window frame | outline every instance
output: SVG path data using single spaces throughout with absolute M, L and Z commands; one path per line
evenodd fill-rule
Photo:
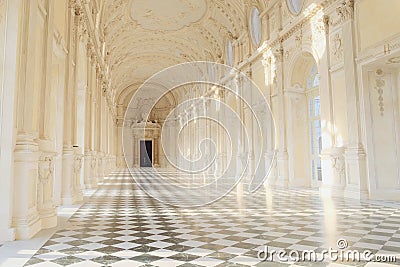
M 250 10 L 249 22 L 250 28 L 250 35 L 252 42 L 253 45 L 257 47 L 261 44 L 262 38 L 262 24 L 260 16 L 260 11 L 257 6 L 253 6 Z M 258 17 L 258 21 L 256 22 L 260 25 L 259 26 L 258 32 L 255 32 L 254 19 L 256 15 Z M 258 35 L 259 39 L 260 40 L 256 40 L 256 34 Z M 257 12 L 257 15 L 254 13 Z
M 287 7 L 292 14 L 296 16 L 300 14 L 303 8 L 304 2 L 304 0 L 286 0 L 286 3 Z M 301 1 L 299 5 L 298 4 L 299 8 L 296 12 L 294 1 L 298 2 Z
M 228 66 L 232 67 L 233 65 L 233 47 L 232 42 L 230 38 L 227 38 L 226 41 L 225 50 L 226 62 Z

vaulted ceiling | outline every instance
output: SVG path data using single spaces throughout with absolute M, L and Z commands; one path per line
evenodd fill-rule
M 165 68 L 183 62 L 198 60 L 223 61 L 227 37 L 236 38 L 246 29 L 245 1 L 219 0 L 103 0 L 101 19 L 100 23 L 104 32 L 108 63 L 110 67 L 112 87 L 117 91 L 117 95 L 128 95 L 122 91 L 136 88 L 152 75 Z

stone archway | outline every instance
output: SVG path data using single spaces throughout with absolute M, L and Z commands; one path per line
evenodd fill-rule
M 322 168 L 320 156 L 322 145 L 321 122 L 320 115 L 319 77 L 317 64 L 313 56 L 308 52 L 302 52 L 293 62 L 287 88 L 285 88 L 285 93 L 287 97 L 287 123 L 288 127 L 287 136 L 288 140 L 289 172 L 289 180 L 291 186 L 313 186 L 315 187 L 320 185 L 322 180 Z

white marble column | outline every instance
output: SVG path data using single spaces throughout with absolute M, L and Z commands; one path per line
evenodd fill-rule
M 320 190 L 324 195 L 342 196 L 345 183 L 344 179 L 342 179 L 342 171 L 344 167 L 344 159 L 343 155 L 344 149 L 341 147 L 337 147 L 335 142 L 333 108 L 333 99 L 331 78 L 330 67 L 331 67 L 329 53 L 323 53 L 318 65 L 319 66 L 318 70 L 320 77 L 319 87 L 321 108 L 322 135 L 321 168 L 322 166 L 322 183 Z M 321 41 L 325 43 L 325 50 L 330 52 L 329 23 L 328 24 L 329 18 L 324 15 L 323 22 L 324 34 Z
M 38 142 L 40 151 L 39 166 L 38 197 L 38 210 L 42 223 L 42 228 L 49 228 L 57 226 L 57 214 L 55 205 L 53 200 L 54 170 L 54 158 L 56 154 L 55 147 L 55 130 L 53 104 L 57 101 L 51 82 L 51 75 L 53 44 L 53 34 L 54 29 L 53 20 L 54 1 L 49 1 L 46 6 L 47 12 L 47 16 L 45 21 L 44 34 L 44 45 L 45 47 L 43 55 L 43 84 L 40 97 L 39 138 Z
M 236 179 L 240 179 L 245 167 L 245 151 L 244 142 L 245 138 L 244 136 L 243 127 L 240 127 L 237 140 L 237 144 L 238 150 L 237 148 L 236 163 Z M 242 94 L 242 80 L 243 78 L 241 76 L 237 75 L 234 80 L 236 92 L 236 113 L 239 118 L 241 121 L 241 123 L 244 123 L 243 119 L 243 106 L 241 98 Z
M 2 175 L 0 190 L 0 202 L 2 206 L 0 210 L 0 242 L 15 240 L 15 228 L 12 224 L 13 210 L 13 180 L 14 175 L 13 171 L 14 157 L 13 152 L 14 110 L 14 102 L 17 77 L 17 53 L 18 47 L 17 43 L 20 24 L 18 13 L 24 1 L 5 0 L 5 14 L 8 14 L 4 18 L 4 37 L 2 50 L 6 52 L 0 55 L 0 69 L 4 70 L 0 74 L 0 80 L 2 80 L 2 84 L 0 84 L 0 99 L 3 112 L 0 114 L 0 125 L 1 129 L 0 138 L 0 170 Z M 6 99 L 8 101 L 2 101 Z
M 278 50 L 274 54 L 275 60 L 276 80 L 276 84 L 278 95 L 278 118 L 277 122 L 278 134 L 278 142 L 279 142 L 277 158 L 277 178 L 276 185 L 283 187 L 288 187 L 289 177 L 288 161 L 287 142 L 286 132 L 287 128 L 286 121 L 286 115 L 284 87 L 283 56 L 283 48 L 279 46 Z
M 354 1 L 347 0 L 345 5 L 340 6 L 338 12 L 341 17 L 342 23 L 342 33 L 344 60 L 344 68 L 346 87 L 346 99 L 348 131 L 348 145 L 345 151 L 346 181 L 345 196 L 353 198 L 369 198 L 367 181 L 366 164 L 366 157 L 363 144 L 362 145 L 359 94 L 355 60 L 356 58 L 355 51 L 356 43 L 354 25 Z
M 92 51 L 92 46 L 89 42 L 87 45 L 87 50 L 86 54 L 87 58 L 87 85 L 85 103 L 85 139 L 84 162 L 84 185 L 85 189 L 90 189 L 97 188 L 97 183 L 95 179 L 93 170 L 92 166 L 93 156 L 93 133 L 92 135 L 93 128 L 92 121 L 93 105 L 92 107 L 94 89 L 93 91 L 93 66 L 94 64 L 91 56 L 93 52 Z
M 38 21 L 37 10 L 39 8 L 30 1 L 22 1 L 20 9 L 22 14 L 19 15 L 25 18 L 19 29 L 20 36 L 19 49 L 26 52 L 20 55 L 19 64 L 17 85 L 16 85 L 18 97 L 16 111 L 16 130 L 14 154 L 14 175 L 13 179 L 14 183 L 13 187 L 14 191 L 13 201 L 13 225 L 16 229 L 16 239 L 29 239 L 41 229 L 41 222 L 37 207 L 38 160 L 40 155 L 38 144 L 35 140 L 38 138 L 38 133 L 39 127 L 38 116 L 31 116 L 36 113 L 39 108 L 39 100 L 37 96 L 41 89 L 40 85 L 32 86 L 31 82 L 34 78 L 35 72 L 31 70 L 41 68 L 39 58 L 41 61 L 42 55 L 36 55 L 35 46 L 36 38 L 43 38 L 43 36 L 37 35 L 37 26 Z
M 275 128 L 272 111 L 272 104 L 271 99 L 273 79 L 272 76 L 271 62 L 271 58 L 268 53 L 264 53 L 262 63 L 264 67 L 265 87 L 265 96 L 268 106 L 265 107 L 266 117 L 266 121 L 264 125 L 264 129 L 263 136 L 266 145 L 265 147 L 264 156 L 266 172 L 270 171 L 269 172 L 266 183 L 269 184 L 274 184 L 276 179 L 276 175 L 274 166 L 276 162 L 276 155 L 275 133 Z
M 64 136 L 63 159 L 63 168 L 62 189 L 61 196 L 62 204 L 66 205 L 75 203 L 82 200 L 82 195 L 80 191 L 75 188 L 75 184 L 76 176 L 74 170 L 75 158 L 74 139 L 75 113 L 74 109 L 76 108 L 74 101 L 76 94 L 77 86 L 76 88 L 77 52 L 78 33 L 77 29 L 79 21 L 79 17 L 74 15 L 80 12 L 76 10 L 77 6 L 69 6 L 68 15 L 68 45 L 70 53 L 68 55 L 66 73 L 67 80 L 66 85 L 66 95 L 64 110 Z
M 248 174 L 250 181 L 254 178 L 256 165 L 255 148 L 255 140 L 256 142 L 258 132 L 256 131 L 255 133 L 254 121 L 254 117 L 252 109 L 255 107 L 253 106 L 255 102 L 253 98 L 253 90 L 257 90 L 259 89 L 253 87 L 251 67 L 249 65 L 249 69 L 246 74 L 246 75 L 249 79 L 249 84 L 243 88 L 248 88 L 249 92 L 248 91 L 249 96 L 248 97 L 250 106 L 247 108 L 248 112 L 248 120 L 249 118 L 248 125 L 246 125 L 246 126 L 248 130 L 249 140 L 248 156 L 249 164 L 249 169 Z

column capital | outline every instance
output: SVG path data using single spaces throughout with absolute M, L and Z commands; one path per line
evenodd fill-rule
M 336 9 L 336 11 L 339 17 L 340 17 L 340 21 L 343 22 L 353 18 L 354 14 L 354 0 L 344 0 Z
M 276 62 L 280 62 L 279 63 L 283 62 L 283 60 L 284 50 L 282 46 L 279 47 L 273 52 L 272 53 L 276 60 Z

